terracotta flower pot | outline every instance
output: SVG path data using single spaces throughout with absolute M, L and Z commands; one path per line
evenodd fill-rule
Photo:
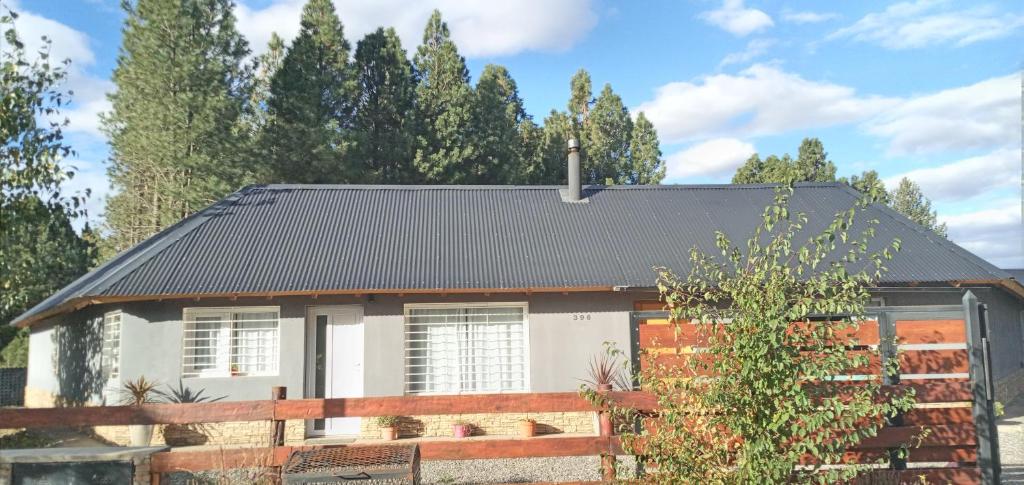
M 612 421 L 610 413 L 605 412 L 600 412 L 598 415 L 599 426 L 600 436 L 611 436 L 614 434 L 614 430 Z
M 397 439 L 398 435 L 398 431 L 397 427 L 385 427 L 381 429 L 381 438 L 385 441 L 392 441 Z
M 454 437 L 459 438 L 463 438 L 467 437 L 471 435 L 471 426 L 468 424 L 453 424 L 453 433 Z
M 520 437 L 527 438 L 532 437 L 536 435 L 536 422 L 532 421 L 520 421 L 518 424 Z

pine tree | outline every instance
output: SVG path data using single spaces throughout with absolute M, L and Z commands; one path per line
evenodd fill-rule
M 613 92 L 610 85 L 606 84 L 590 111 L 583 128 L 583 140 L 586 144 L 587 148 L 582 170 L 586 183 L 606 183 L 608 179 L 617 184 L 628 183 L 632 169 L 629 157 L 629 151 L 633 124 L 628 112 L 620 97 Z
M 429 183 L 463 183 L 472 178 L 467 170 L 465 161 L 473 159 L 477 154 L 472 141 L 471 128 L 473 114 L 472 91 L 464 58 L 459 54 L 456 46 L 451 39 L 447 24 L 442 21 L 440 12 L 435 10 L 428 21 L 423 38 L 423 43 L 418 47 L 414 62 L 419 82 L 416 89 L 418 132 L 414 162 L 422 180 Z
M 376 183 L 402 183 L 412 180 L 415 176 L 413 162 L 415 136 L 411 133 L 415 126 L 412 120 L 415 103 L 415 81 L 412 67 L 394 29 L 379 28 L 374 32 L 366 35 L 357 45 L 355 57 L 355 67 L 358 90 L 358 96 L 356 102 L 354 127 L 358 165 L 363 174 L 362 181 Z
M 231 0 L 139 0 L 124 3 L 126 15 L 121 47 L 113 77 L 117 90 L 110 95 L 113 110 L 102 119 L 111 147 L 109 176 L 117 194 L 109 199 L 106 211 L 112 251 L 119 251 L 131 246 L 243 185 L 252 177 L 243 162 L 240 147 L 246 146 L 247 140 L 240 123 L 251 75 L 242 62 L 249 52 L 246 42 L 236 30 Z
M 251 135 L 257 135 L 268 125 L 268 102 L 270 98 L 271 82 L 273 77 L 280 68 L 283 60 L 286 48 L 283 39 L 273 32 L 266 52 L 257 57 L 255 64 L 256 70 L 246 112 L 246 120 Z
M 592 82 L 589 74 L 586 70 L 581 68 L 573 76 L 570 82 L 570 99 L 568 103 L 568 112 L 573 125 L 574 133 L 579 135 L 589 115 L 591 107 L 594 102 L 592 90 Z
M 271 165 L 274 181 L 300 183 L 344 183 L 355 180 L 355 175 L 346 160 L 351 154 L 354 99 L 356 91 L 355 77 L 349 61 L 350 47 L 344 36 L 343 27 L 330 0 L 309 0 L 303 8 L 299 33 L 287 50 L 279 69 L 272 79 L 268 105 L 270 121 L 260 138 L 260 147 Z
M 872 170 L 862 172 L 861 176 L 853 175 L 848 179 L 842 176 L 838 181 L 849 185 L 860 192 L 867 195 L 872 195 L 876 201 L 886 204 L 890 204 L 891 200 L 883 182 L 876 171 Z
M 653 125 L 646 117 L 642 111 L 637 116 L 633 127 L 630 145 L 630 155 L 631 170 L 626 182 L 632 184 L 657 184 L 664 179 L 666 172 L 666 167 L 662 158 L 662 153 L 660 149 L 657 133 Z
M 817 138 L 804 138 L 799 148 L 798 155 L 795 166 L 797 175 L 801 181 L 818 182 L 835 182 L 836 168 L 832 161 L 828 160 L 822 142 Z
M 518 172 L 518 176 L 514 183 L 537 185 L 559 185 L 567 183 L 567 167 L 568 139 L 572 131 L 572 122 L 567 114 L 553 109 L 545 119 L 543 125 L 538 127 L 531 121 L 522 125 L 525 143 L 528 147 L 529 153 L 524 155 L 522 165 Z
M 754 152 L 743 165 L 738 168 L 732 179 L 731 183 L 736 184 L 750 184 L 761 183 L 764 164 L 759 155 Z
M 474 137 L 474 144 L 477 148 L 476 155 L 469 168 L 468 183 L 485 184 L 499 184 L 508 183 L 520 178 L 517 173 L 520 169 L 524 154 L 521 124 L 529 121 L 529 117 L 525 112 L 516 84 L 505 67 L 489 64 L 484 69 L 478 81 L 475 91 L 472 126 Z
M 932 210 L 930 200 L 925 197 L 916 183 L 904 177 L 900 181 L 898 187 L 889 193 L 891 207 L 898 212 L 902 213 L 913 221 L 943 237 L 947 237 L 947 228 L 945 223 L 939 224 L 937 220 L 937 212 Z

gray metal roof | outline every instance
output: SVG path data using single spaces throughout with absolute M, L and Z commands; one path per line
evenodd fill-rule
M 65 288 L 15 320 L 24 321 L 78 299 L 101 297 L 376 290 L 544 289 L 627 286 L 651 287 L 655 278 L 652 266 L 666 266 L 685 273 L 692 246 L 714 251 L 714 230 L 722 230 L 740 245 L 759 223 L 763 208 L 774 200 L 773 185 L 621 186 L 585 188 L 586 203 L 563 203 L 558 186 L 389 186 L 270 185 L 247 187 L 125 252 Z M 886 207 L 874 205 L 870 217 L 879 219 L 876 241 L 902 240 L 903 249 L 890 264 L 883 283 L 938 282 L 1009 278 L 1009 274 Z M 799 184 L 791 201 L 791 212 L 805 211 L 810 219 L 809 230 L 824 227 L 837 212 L 850 207 L 859 194 L 842 184 Z

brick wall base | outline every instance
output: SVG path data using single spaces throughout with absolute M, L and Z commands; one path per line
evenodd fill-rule
M 495 435 L 514 436 L 518 434 L 518 424 L 520 420 L 528 418 L 536 420 L 536 434 L 572 433 L 591 434 L 596 432 L 595 414 L 586 412 L 557 412 L 551 413 L 472 414 L 417 416 L 401 417 L 399 423 L 399 437 L 453 437 L 452 425 L 460 420 L 470 424 L 473 435 Z M 372 417 L 361 420 L 360 439 L 379 439 L 381 435 L 380 428 Z
M 995 383 L 995 395 L 997 401 L 1007 404 L 1015 399 L 1024 398 L 1024 368 L 1018 370 L 1009 376 L 999 380 Z

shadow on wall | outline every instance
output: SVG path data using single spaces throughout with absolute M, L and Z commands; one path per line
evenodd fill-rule
M 54 405 L 60 407 L 69 407 L 82 406 L 95 396 L 100 396 L 105 383 L 101 372 L 102 328 L 102 318 L 89 318 L 81 322 L 66 322 L 56 326 L 52 334 L 54 353 L 54 365 L 58 389 Z

